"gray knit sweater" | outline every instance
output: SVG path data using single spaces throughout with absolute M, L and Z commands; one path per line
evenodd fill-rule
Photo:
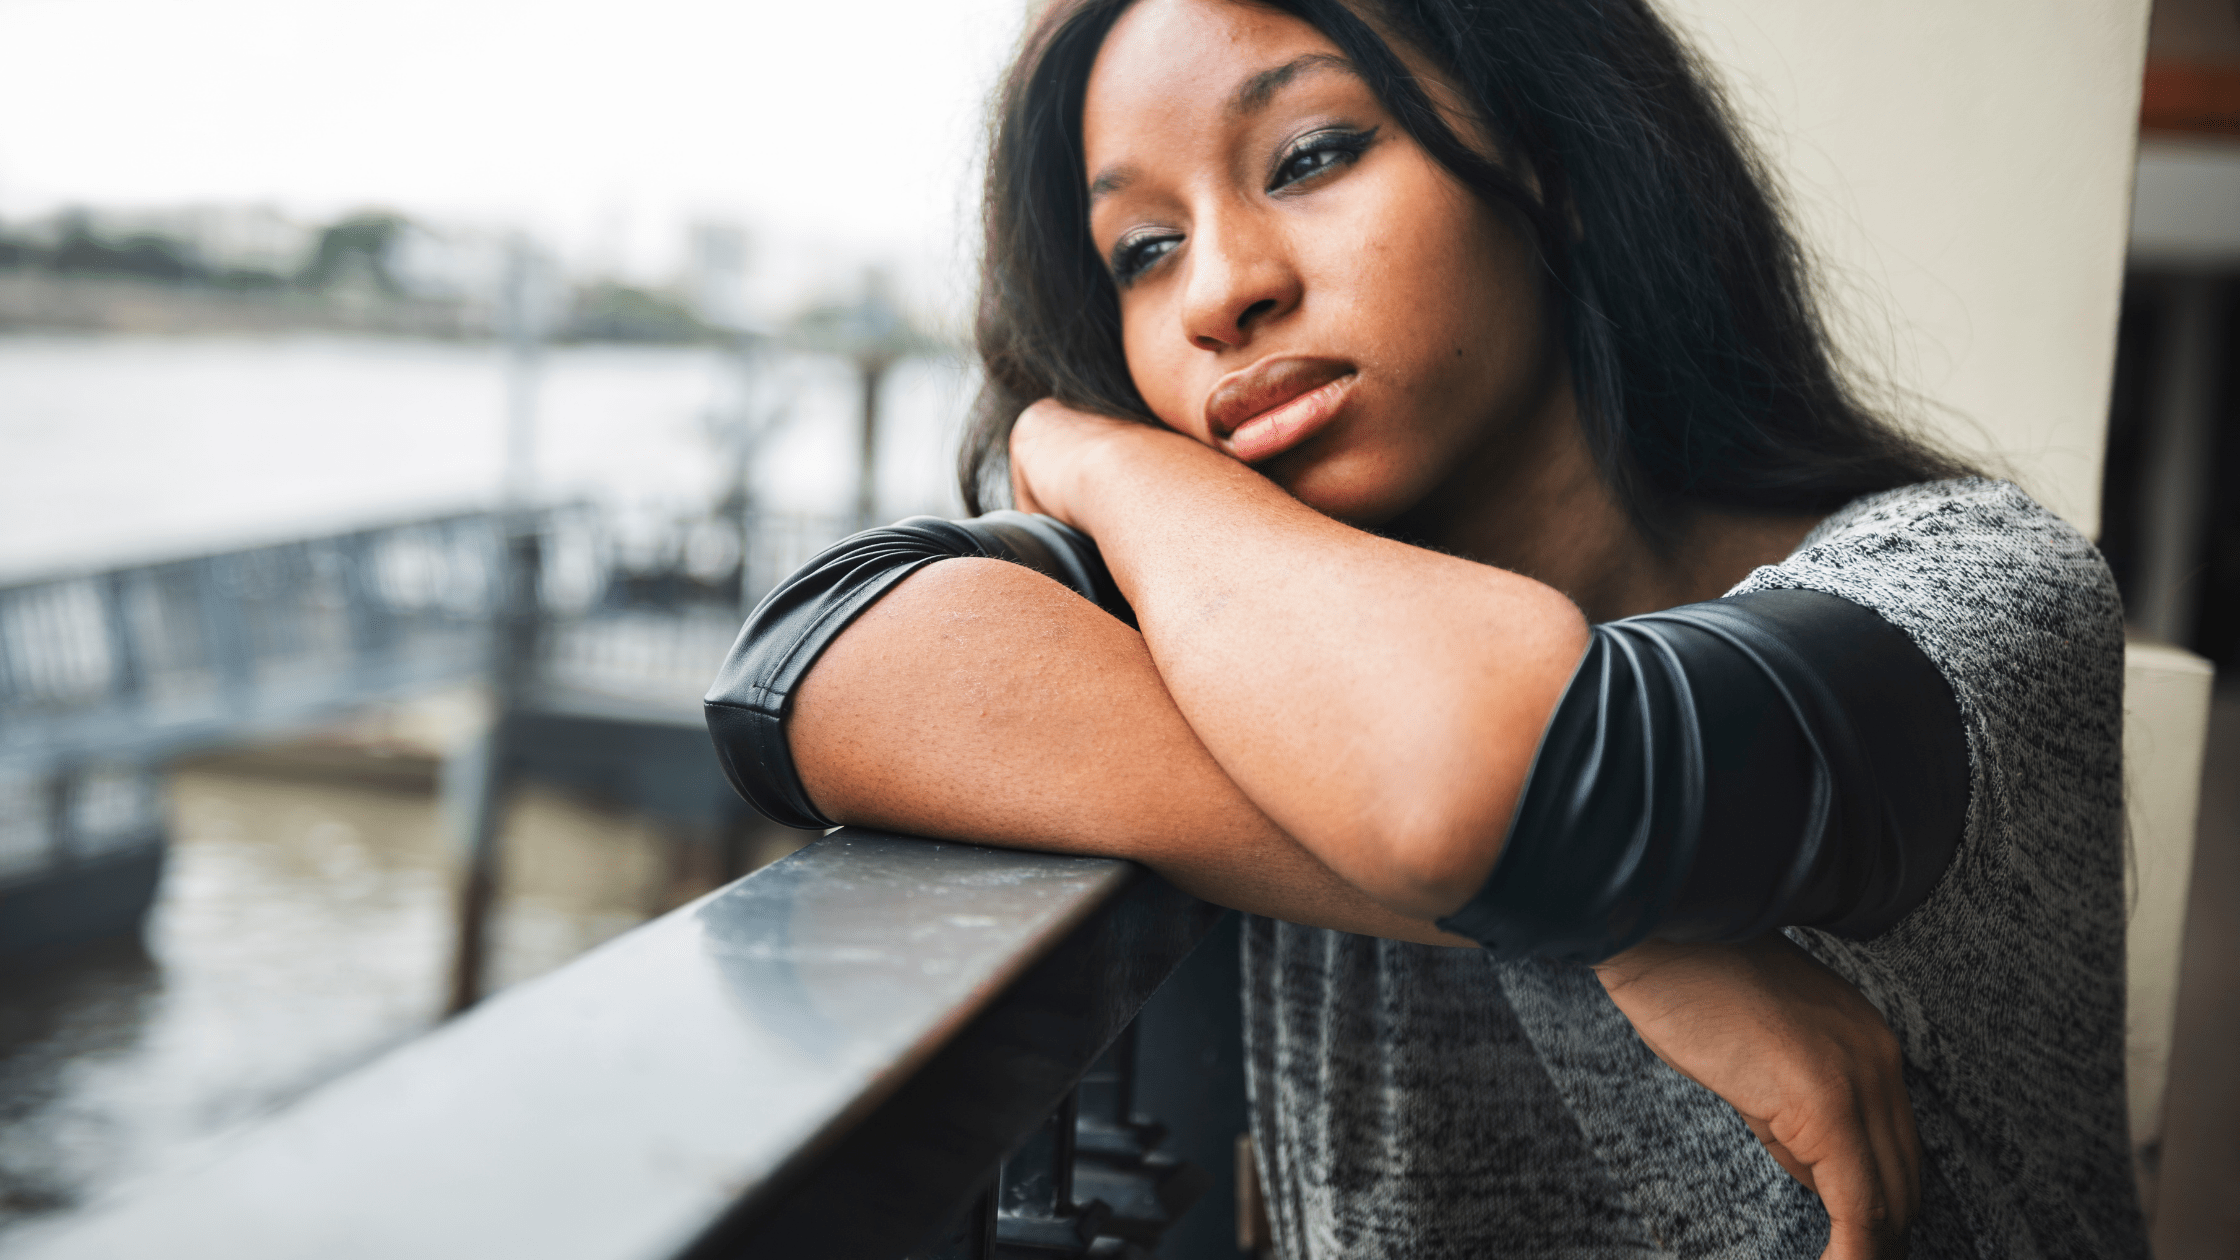
M 1881 937 L 1853 943 L 1799 928 L 1790 935 L 1865 992 L 1897 1032 L 1926 1159 L 1913 1257 L 2146 1257 L 2129 1161 L 2124 1103 L 2120 605 L 2104 563 L 2085 538 L 2009 484 L 1973 479 L 1919 485 L 1858 500 L 1830 517 L 1783 563 L 1754 571 L 1733 593 L 1779 588 L 1819 589 L 1872 609 L 1909 634 L 1952 685 L 1969 739 L 1971 796 L 1962 847 L 1931 897 Z M 1283 1260 L 1429 1260 L 1450 1257 L 1812 1257 L 1824 1246 L 1828 1222 L 1818 1203 L 1765 1153 L 1730 1107 L 1653 1058 L 1586 968 L 1545 963 L 1497 964 L 1482 952 L 1411 945 L 1254 918 L 1244 934 L 1246 1029 L 1254 1133 Z

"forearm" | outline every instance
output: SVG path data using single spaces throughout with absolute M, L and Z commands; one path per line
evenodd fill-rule
M 795 762 L 820 810 L 838 820 L 923 835 L 1026 848 L 1117 856 L 1143 861 L 1186 890 L 1219 904 L 1308 924 L 1422 942 L 1471 944 L 1381 906 L 1338 877 L 1270 821 L 1228 778 L 1175 708 L 1140 635 L 1040 574 L 1001 561 L 961 559 L 932 564 L 897 586 L 840 635 L 817 661 L 796 698 L 786 731 Z
M 1525 577 L 1378 537 L 1315 513 L 1242 464 L 1173 434 L 1120 430 L 1114 456 L 1096 461 L 1092 488 L 1074 492 L 1071 503 L 1136 610 L 1160 676 L 1196 735 L 1248 796 L 1333 870 L 1389 906 L 1426 917 L 1454 908 L 1484 881 L 1523 785 L 1541 732 L 1586 643 L 1585 619 L 1559 592 Z

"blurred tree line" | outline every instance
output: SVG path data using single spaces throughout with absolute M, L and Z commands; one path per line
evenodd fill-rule
M 13 227 L 0 222 L 0 272 L 33 273 L 63 281 L 80 280 L 135 284 L 218 295 L 285 297 L 294 303 L 336 301 L 354 305 L 424 303 L 481 304 L 483 286 L 471 249 L 428 249 L 427 243 L 438 238 L 405 216 L 385 210 L 358 211 L 315 230 L 294 266 L 268 256 L 248 260 L 218 257 L 186 236 L 146 228 L 106 229 L 92 212 L 65 209 L 46 223 Z M 555 340 L 682 344 L 722 340 L 723 335 L 702 321 L 683 297 L 666 291 L 601 278 L 571 286 L 567 309 L 554 331 Z M 431 252 L 444 257 L 432 267 L 426 258 Z

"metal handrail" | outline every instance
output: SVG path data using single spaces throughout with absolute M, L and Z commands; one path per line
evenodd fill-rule
M 846 829 L 512 991 L 314 1094 L 192 1166 L 175 1168 L 114 1201 L 12 1239 L 26 1260 L 137 1254 L 226 1256 L 232 1260 L 536 1256 L 543 1260 L 764 1257 L 894 1260 L 904 1255 L 994 1255 L 995 1168 L 1058 1115 L 1070 1149 L 1074 1087 L 1221 915 L 1133 863 L 923 841 Z M 1084 1219 L 1023 1222 L 1072 1232 L 1091 1255 Z M 1061 1218 L 1076 1208 L 1062 1188 L 1040 1210 Z

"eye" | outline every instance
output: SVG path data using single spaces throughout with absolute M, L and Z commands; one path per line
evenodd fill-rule
M 1146 232 L 1123 237 L 1114 247 L 1108 263 L 1117 282 L 1125 287 L 1179 245 L 1183 237 L 1176 234 L 1155 234 Z
M 1330 130 L 1313 133 L 1300 139 L 1282 154 L 1270 176 L 1267 191 L 1271 193 L 1316 177 L 1355 160 L 1374 143 L 1378 128 L 1371 128 L 1365 131 Z

